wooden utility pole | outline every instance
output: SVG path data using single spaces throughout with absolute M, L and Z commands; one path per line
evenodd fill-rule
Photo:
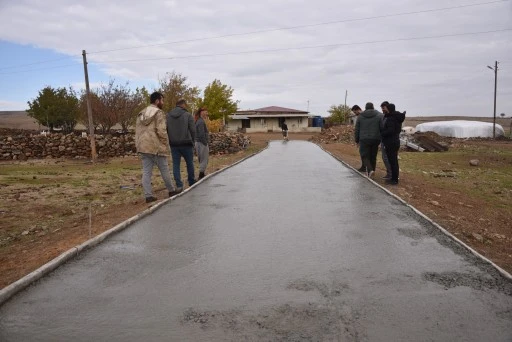
M 498 61 L 495 61 L 494 74 L 495 72 L 495 79 L 494 98 L 494 108 L 493 127 L 493 139 L 497 138 L 496 137 L 496 108 L 497 90 L 497 79 L 498 65 Z
M 85 49 L 82 53 L 83 57 L 84 69 L 86 89 L 87 109 L 88 113 L 89 131 L 90 140 L 91 148 L 91 154 L 92 162 L 96 162 L 97 156 L 95 142 L 95 138 L 93 121 L 92 114 L 92 108 L 90 98 L 90 93 L 88 73 L 86 54 Z
M 345 108 L 347 106 L 347 102 L 348 90 L 346 90 L 345 97 L 345 103 L 344 101 Z

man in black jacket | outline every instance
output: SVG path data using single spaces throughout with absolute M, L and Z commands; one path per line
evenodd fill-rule
M 396 185 L 398 184 L 399 174 L 398 151 L 400 147 L 400 140 L 399 136 L 401 131 L 401 125 L 405 118 L 405 114 L 396 111 L 394 104 L 388 104 L 387 107 L 388 111 L 385 115 L 385 120 L 381 131 L 382 141 L 385 146 L 386 153 L 391 167 L 391 179 L 386 180 L 386 184 Z
M 187 166 L 188 180 L 189 186 L 191 186 L 195 183 L 194 166 L 193 160 L 194 152 L 194 144 L 196 132 L 194 120 L 191 114 L 186 109 L 187 105 L 185 100 L 179 100 L 175 108 L 167 114 L 167 132 L 173 164 L 173 173 L 178 190 L 184 189 L 180 171 L 181 157 L 184 158 Z

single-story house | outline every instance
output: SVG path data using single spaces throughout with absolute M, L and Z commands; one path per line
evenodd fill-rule
M 281 132 L 281 123 L 285 122 L 290 132 L 320 132 L 322 127 L 310 127 L 310 112 L 275 106 L 271 106 L 252 110 L 246 110 L 238 111 L 231 115 L 227 125 L 228 131 L 243 131 L 247 133 L 264 132 Z

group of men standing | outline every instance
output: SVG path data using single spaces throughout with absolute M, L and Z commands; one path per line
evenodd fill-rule
M 166 114 L 162 110 L 164 102 L 164 96 L 158 92 L 153 92 L 150 97 L 151 104 L 139 113 L 136 120 L 136 147 L 142 162 L 142 183 L 146 204 L 157 200 L 152 191 L 151 181 L 153 168 L 157 165 L 168 192 L 169 198 L 183 191 L 183 183 L 181 179 L 181 158 L 183 157 L 186 163 L 189 187 L 196 183 L 194 167 L 194 147 L 197 153 L 200 165 L 199 170 L 199 179 L 204 178 L 208 160 L 209 150 L 208 146 L 209 134 L 205 121 L 208 114 L 206 108 L 199 108 L 195 116 L 195 120 L 187 110 L 187 104 L 185 100 L 179 100 L 173 110 Z M 176 186 L 173 185 L 168 164 L 169 149 L 172 157 L 173 171 Z
M 376 167 L 376 160 L 380 144 L 382 151 L 382 158 L 386 167 L 386 175 L 384 178 L 387 184 L 397 185 L 399 180 L 399 174 L 398 151 L 400 147 L 400 137 L 401 127 L 405 117 L 405 113 L 398 112 L 394 104 L 385 101 L 381 105 L 382 113 L 374 109 L 374 104 L 368 101 L 363 112 L 358 105 L 352 106 L 352 111 L 357 115 L 357 119 L 355 127 L 355 140 L 359 147 L 362 165 L 357 171 L 365 172 L 369 178 L 373 178 Z

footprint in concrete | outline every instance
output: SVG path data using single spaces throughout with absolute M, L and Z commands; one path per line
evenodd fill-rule
M 499 275 L 495 277 L 484 274 L 477 274 L 453 272 L 445 272 L 441 273 L 433 272 L 426 272 L 422 274 L 423 279 L 429 281 L 437 283 L 448 289 L 460 286 L 469 287 L 476 290 L 482 290 L 491 289 L 508 295 L 512 295 L 512 282 L 508 281 Z
M 325 298 L 337 297 L 340 296 L 349 289 L 349 285 L 342 283 L 334 283 L 329 286 L 323 283 L 319 283 L 311 280 L 304 279 L 300 279 L 290 283 L 287 287 L 287 289 L 307 292 L 312 291 L 317 291 Z
M 199 326 L 204 331 L 216 331 L 221 330 L 234 341 L 246 340 L 281 341 L 319 341 L 356 340 L 363 335 L 355 329 L 352 312 L 347 312 L 331 305 L 311 303 L 307 304 L 284 304 L 262 309 L 258 313 L 244 312 L 239 310 L 217 311 L 197 311 L 191 308 L 185 311 L 182 318 L 182 324 Z M 345 328 L 340 327 L 341 323 Z
M 427 233 L 424 231 L 418 229 L 404 228 L 397 228 L 397 230 L 399 234 L 410 238 L 416 240 L 420 240 L 427 236 Z

